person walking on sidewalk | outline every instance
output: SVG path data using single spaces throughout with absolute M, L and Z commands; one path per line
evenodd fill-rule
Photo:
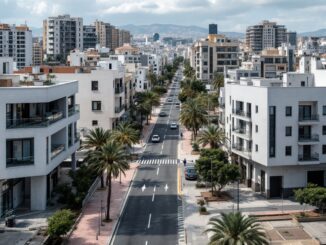
M 184 165 L 185 167 L 187 162 L 186 159 L 185 157 L 183 161 Z

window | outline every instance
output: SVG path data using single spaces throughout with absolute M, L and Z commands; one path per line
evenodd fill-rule
M 258 113 L 258 106 L 256 104 L 255 108 L 255 112 Z
M 286 146 L 285 149 L 285 155 L 287 156 L 291 156 L 292 154 L 292 147 L 290 146 Z
M 6 151 L 7 167 L 14 166 L 25 165 L 34 164 L 34 140 L 35 139 L 32 138 L 28 139 L 10 139 L 6 141 Z
M 270 106 L 269 109 L 269 157 L 275 157 L 276 153 L 275 151 L 276 143 L 276 107 L 274 106 Z
M 323 115 L 326 115 L 326 106 L 323 106 Z
M 92 81 L 91 84 L 91 90 L 94 91 L 98 91 L 98 81 Z
M 92 126 L 98 126 L 98 121 L 96 120 L 92 120 Z
M 256 143 L 255 147 L 255 151 L 258 152 L 258 145 Z
M 286 133 L 285 131 L 285 136 L 292 136 L 292 127 L 291 126 L 287 126 L 285 129 Z
M 92 101 L 92 111 L 100 111 L 101 109 L 101 101 Z
M 305 87 L 305 82 L 303 81 L 301 81 L 301 87 Z
M 326 145 L 322 145 L 322 154 L 326 154 Z
M 256 134 L 258 131 L 258 125 L 256 125 L 255 128 Z
M 292 116 L 292 107 L 290 106 L 286 106 L 286 110 L 285 114 L 287 117 Z
M 323 126 L 322 129 L 322 134 L 325 135 L 326 135 L 326 126 Z

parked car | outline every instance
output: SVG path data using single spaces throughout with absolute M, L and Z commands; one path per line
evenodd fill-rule
M 167 115 L 167 113 L 163 111 L 162 111 L 159 113 L 159 117 L 166 117 Z
M 197 173 L 195 167 L 196 166 L 188 166 L 186 167 L 185 168 L 185 179 L 188 180 L 196 180 L 197 178 Z
M 168 98 L 167 101 L 168 102 L 172 102 L 174 100 L 172 98 Z
M 153 135 L 151 140 L 153 143 L 157 143 L 160 142 L 160 138 L 159 135 L 155 134 L 156 135 Z
M 178 128 L 178 124 L 174 122 L 170 124 L 170 129 L 177 129 Z

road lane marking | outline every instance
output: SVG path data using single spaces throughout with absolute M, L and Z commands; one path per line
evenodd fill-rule
M 146 240 L 145 245 L 148 245 L 148 241 L 147 242 Z
M 142 192 L 144 192 L 146 188 L 145 183 L 141 189 L 142 189 Z
M 155 194 L 156 189 L 156 186 L 154 186 L 154 190 L 153 190 Z
M 154 202 L 155 193 L 153 193 L 152 198 L 152 202 Z
M 150 228 L 151 218 L 151 212 L 149 215 L 148 225 L 147 228 L 149 229 Z
M 167 183 L 164 188 L 165 190 L 166 193 L 168 189 L 168 187 Z
M 158 166 L 157 173 L 157 177 L 159 174 L 159 168 Z M 154 188 L 155 188 L 155 187 L 154 186 Z

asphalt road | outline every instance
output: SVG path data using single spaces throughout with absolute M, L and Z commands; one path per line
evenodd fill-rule
M 166 98 L 172 98 L 174 102 L 165 102 L 161 107 L 161 111 L 166 112 L 167 117 L 159 117 L 154 127 L 151 135 L 158 134 L 161 139 L 159 143 L 152 143 L 150 137 L 140 161 L 140 166 L 135 177 L 121 218 L 119 222 L 111 244 L 118 245 L 174 245 L 178 244 L 178 207 L 182 203 L 178 200 L 177 189 L 177 153 L 179 134 L 179 129 L 170 129 L 170 122 L 178 122 L 180 110 L 174 103 L 179 102 L 177 98 L 179 91 L 179 82 L 176 89 L 173 84 Z

